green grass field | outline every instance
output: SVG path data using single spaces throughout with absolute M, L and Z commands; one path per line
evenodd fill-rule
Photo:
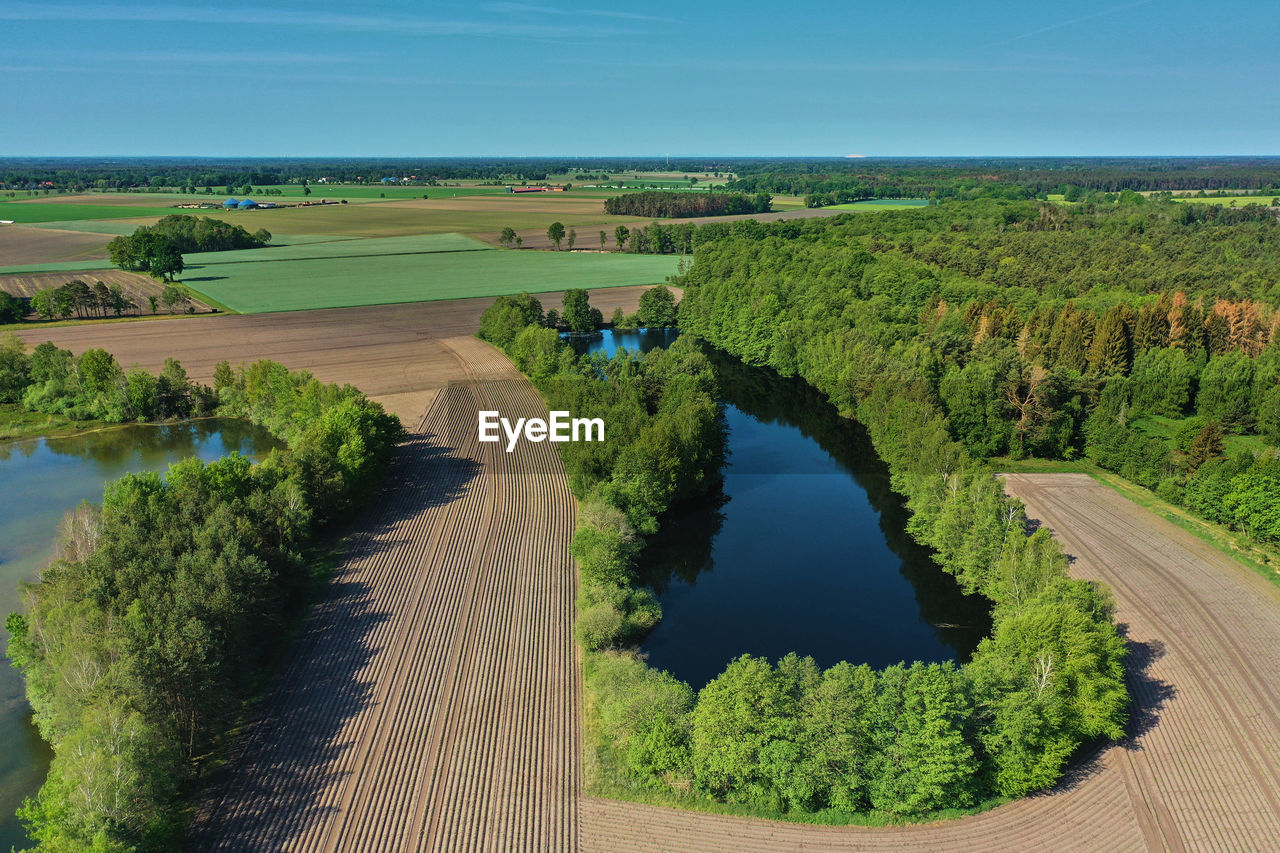
M 310 260 L 329 258 L 347 258 L 451 252 L 494 251 L 492 247 L 463 235 L 446 233 L 442 234 L 381 238 L 353 239 L 315 237 L 289 242 L 283 239 L 272 241 L 279 244 L 267 248 L 190 254 L 184 256 L 184 262 L 188 268 L 205 265 Z
M 180 278 L 188 287 L 243 314 L 438 300 L 529 292 L 545 292 L 577 287 L 592 288 L 661 283 L 676 271 L 677 259 L 671 256 L 494 250 L 380 255 L 234 263 L 212 263 L 189 267 Z
M 19 224 L 49 223 L 82 220 L 123 219 L 133 217 L 162 216 L 189 211 L 182 211 L 167 207 L 120 205 L 97 205 L 51 202 L 0 202 L 0 220 L 11 220 Z
M 141 223 L 128 220 L 64 220 L 40 223 L 31 223 L 32 227 L 57 230 L 62 230 L 109 235 L 125 235 L 132 234 Z

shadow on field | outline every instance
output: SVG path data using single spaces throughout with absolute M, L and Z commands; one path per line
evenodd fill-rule
M 420 540 L 412 537 L 421 527 L 403 524 L 429 509 L 455 501 L 478 474 L 480 465 L 431 444 L 430 436 L 412 435 L 401 445 L 381 490 L 360 516 L 345 554 L 325 592 L 304 625 L 300 637 L 263 700 L 254 723 L 244 733 L 227 764 L 210 785 L 184 850 L 290 850 L 297 838 L 318 831 L 338 808 L 321 797 L 339 781 L 337 766 L 353 757 L 343 754 L 360 746 L 345 730 L 352 719 L 370 708 L 375 700 L 373 674 L 365 670 L 381 645 L 392 642 L 390 635 L 374 636 L 392 617 L 392 606 L 413 612 L 399 596 L 411 593 L 416 575 L 432 569 L 421 563 Z M 378 769 L 357 767 L 355 771 L 376 782 Z M 398 569 L 406 564 L 414 569 L 407 577 Z
M 221 280 L 225 280 L 228 276 L 203 276 L 199 277 L 191 276 L 185 276 L 182 280 L 183 283 L 216 281 Z

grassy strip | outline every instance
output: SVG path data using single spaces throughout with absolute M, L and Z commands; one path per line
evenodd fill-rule
M 130 425 L 104 421 L 92 420 L 74 421 L 62 416 L 29 411 L 16 404 L 0 404 L 0 441 L 5 441 L 38 437 L 59 437 L 79 435 L 108 429 L 119 428 Z
M 1221 553 L 1256 572 L 1275 585 L 1280 586 L 1280 552 L 1268 548 L 1242 534 L 1197 516 L 1185 509 L 1168 503 L 1150 491 L 1098 466 L 1087 460 L 1062 461 L 1058 460 L 993 458 L 992 463 L 998 471 L 1008 473 L 1076 473 L 1085 474 L 1137 504 L 1195 536 Z

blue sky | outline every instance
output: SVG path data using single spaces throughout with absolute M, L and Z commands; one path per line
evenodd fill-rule
M 430 156 L 477 155 L 831 155 L 1280 154 L 1280 2 L 1163 0 L 1039 3 L 1017 2 L 669 2 L 617 5 L 602 0 L 452 4 L 376 0 L 364 3 L 143 0 L 124 2 L 0 1 L 0 155 Z

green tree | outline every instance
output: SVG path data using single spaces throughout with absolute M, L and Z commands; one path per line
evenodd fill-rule
M 1106 312 L 1097 325 L 1088 353 L 1088 365 L 1090 372 L 1098 376 L 1107 376 L 1128 373 L 1131 355 L 1130 333 L 1127 318 L 1128 311 L 1127 306 L 1115 306 Z
M 1183 350 L 1165 347 L 1156 347 L 1142 352 L 1134 361 L 1131 376 L 1131 400 L 1133 412 L 1171 417 L 1180 417 L 1189 400 L 1193 369 Z
M 597 328 L 597 323 L 588 300 L 588 292 L 584 289 L 569 289 L 564 292 L 561 319 L 570 332 L 582 334 L 593 331 Z
M 981 361 L 972 361 L 962 368 L 953 367 L 944 376 L 939 386 L 939 395 L 942 400 L 955 437 L 980 456 L 999 455 L 1007 446 L 1009 428 L 1002 414 L 1003 397 L 995 365 Z
M 507 226 L 502 229 L 499 239 L 500 244 L 508 248 L 512 248 L 515 242 L 516 232 L 512 227 Z
M 27 315 L 27 307 L 22 301 L 5 291 L 0 290 L 0 325 L 20 322 Z
M 10 332 L 0 335 L 0 403 L 15 403 L 20 401 L 25 390 L 31 381 L 31 363 L 24 344 L 17 336 Z
M 557 251 L 560 249 L 561 242 L 564 240 L 566 232 L 563 224 L 558 221 L 551 224 L 547 229 L 546 233 L 549 240 L 552 241 Z
M 184 265 L 182 254 L 175 246 L 166 242 L 162 242 L 157 244 L 149 255 L 148 266 L 151 276 L 166 281 L 173 281 L 174 277 L 183 271 Z M 165 288 L 167 293 L 169 288 Z
M 497 297 L 492 305 L 482 314 L 478 334 L 482 339 L 501 347 L 506 348 L 527 325 L 542 325 L 544 319 L 541 303 L 535 297 L 523 292 L 517 295 L 506 295 Z
M 603 230 L 599 231 L 599 242 L 601 251 L 605 250 L 607 244 L 608 238 L 607 232 Z
M 954 667 L 949 664 L 925 664 L 917 662 L 909 668 L 899 665 L 887 668 L 880 677 L 873 737 L 877 750 L 871 766 L 870 799 L 874 808 L 893 814 L 919 814 L 943 808 L 962 807 L 974 802 L 974 777 L 978 766 L 973 749 L 964 737 L 964 725 L 970 711 Z
M 1209 460 L 1221 457 L 1224 453 L 1223 434 L 1221 424 L 1216 420 L 1210 419 L 1196 433 L 1187 450 L 1187 468 L 1189 472 L 1193 473 Z
M 1254 361 L 1241 352 L 1233 351 L 1212 357 L 1202 373 L 1196 399 L 1197 413 L 1203 417 L 1218 420 L 1225 428 L 1240 431 L 1251 428 L 1253 419 L 1252 394 L 1254 374 Z
M 809 806 L 818 808 L 829 807 L 848 814 L 869 809 L 869 771 L 874 752 L 873 729 L 875 720 L 877 676 L 867 665 L 855 666 L 843 661 L 823 673 L 821 681 L 809 694 L 803 708 L 801 741 L 807 749 L 799 771 L 810 779 L 819 795 Z
M 653 328 L 675 327 L 677 320 L 677 312 L 675 299 L 670 289 L 662 284 L 644 291 L 641 295 L 639 302 L 639 315 L 641 325 Z
M 566 237 L 568 249 L 572 251 L 575 246 L 577 237 L 575 228 L 569 228 Z
M 628 228 L 624 225 L 618 225 L 614 231 L 614 235 L 615 245 L 618 251 L 622 251 L 625 249 L 630 232 Z

